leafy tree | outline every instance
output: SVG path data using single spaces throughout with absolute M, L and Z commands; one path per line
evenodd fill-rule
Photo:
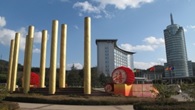
M 2 83 L 6 83 L 7 79 L 7 74 L 0 74 L 0 82 Z
M 93 67 L 91 70 L 91 83 L 92 87 L 100 87 L 99 74 L 97 72 L 97 67 Z
M 107 83 L 112 83 L 112 78 L 109 76 L 105 76 L 105 74 L 103 72 L 102 74 L 100 74 L 99 78 L 100 84 L 103 88 Z
M 74 63 L 72 67 L 71 68 L 71 72 L 70 70 L 67 74 L 67 82 L 68 86 L 72 86 L 73 87 L 78 86 L 76 87 L 81 86 L 84 84 L 82 84 L 82 80 L 79 74 L 79 72 L 75 66 L 74 67 Z
M 8 92 L 5 85 L 0 85 L 0 103 L 8 94 Z

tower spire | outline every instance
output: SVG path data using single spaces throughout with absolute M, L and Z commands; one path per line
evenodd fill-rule
M 172 13 L 170 15 L 171 21 L 171 25 L 175 24 L 174 23 Z

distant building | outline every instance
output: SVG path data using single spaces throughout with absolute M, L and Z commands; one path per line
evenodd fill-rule
M 195 75 L 195 62 L 192 62 L 193 75 L 194 77 Z
M 141 78 L 142 80 L 142 77 L 145 81 L 145 83 L 151 82 L 150 83 L 153 81 L 158 80 L 162 80 L 163 79 L 164 71 L 164 66 L 160 65 L 156 65 L 152 67 L 147 69 L 147 70 L 138 69 L 134 69 L 134 73 L 136 78 Z M 139 83 L 139 79 L 138 82 L 135 83 Z M 154 69 L 151 69 L 152 68 Z
M 97 70 L 99 74 L 103 73 L 104 74 L 107 76 L 111 76 L 112 73 L 114 69 L 120 66 L 125 66 L 131 68 L 133 70 L 134 67 L 133 62 L 133 56 L 134 52 L 132 52 L 126 51 L 118 47 L 116 43 L 117 41 L 117 39 L 98 39 L 96 40 L 97 50 Z
M 167 71 L 165 71 L 165 77 L 188 77 L 192 75 L 193 75 L 192 70 L 191 63 L 188 67 L 189 62 L 188 62 L 186 46 L 184 31 L 183 27 L 179 26 L 178 24 L 174 24 L 173 18 L 171 13 L 170 18 L 171 16 L 171 24 L 167 26 L 165 30 L 164 31 L 165 44 L 166 50 L 167 63 L 165 63 L 165 68 L 170 68 L 172 69 L 167 69 Z

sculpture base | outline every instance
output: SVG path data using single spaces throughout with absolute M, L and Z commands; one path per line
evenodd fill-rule
M 114 84 L 114 94 L 119 95 L 128 96 L 132 96 L 132 91 L 131 93 L 132 85 L 122 84 Z

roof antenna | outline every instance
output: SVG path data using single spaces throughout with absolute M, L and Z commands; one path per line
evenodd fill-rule
M 171 21 L 171 25 L 175 24 L 174 23 L 172 13 L 170 15 Z

